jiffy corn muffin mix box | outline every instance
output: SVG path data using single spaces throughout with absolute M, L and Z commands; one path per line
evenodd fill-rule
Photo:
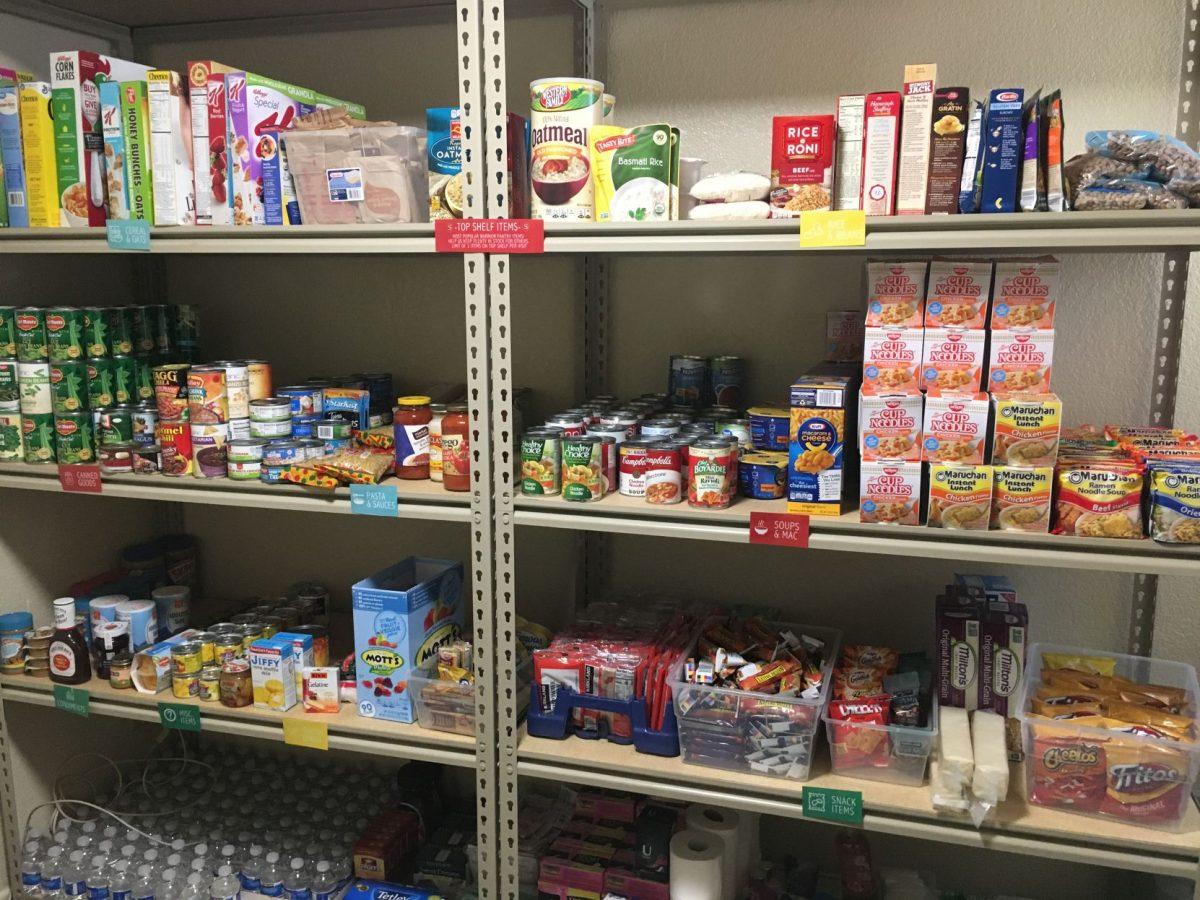
M 407 677 L 414 670 L 425 667 L 436 655 L 439 647 L 460 637 L 465 629 L 466 607 L 463 597 L 463 568 L 461 563 L 445 560 L 411 557 L 354 585 L 352 593 L 358 711 L 361 716 L 410 723 L 414 721 L 414 709 L 407 687 Z
M 261 639 L 250 644 L 249 653 L 253 691 L 254 707 L 284 711 L 295 705 L 297 701 L 294 649 L 291 640 Z

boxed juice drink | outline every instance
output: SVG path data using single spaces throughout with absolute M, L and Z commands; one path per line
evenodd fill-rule
M 867 215 L 888 216 L 894 214 L 895 202 L 897 154 L 900 129 L 901 96 L 898 92 L 868 94 L 866 98 L 862 172 L 862 207 Z
M 148 221 L 151 225 L 155 224 L 152 173 L 148 93 L 146 81 L 121 82 L 121 104 L 123 120 L 126 158 L 125 169 L 131 219 Z
M 254 706 L 279 711 L 290 709 L 297 701 L 296 674 L 292 642 L 273 638 L 256 640 L 250 645 L 249 652 L 253 690 Z
M 925 215 L 931 145 L 931 135 L 937 64 L 905 65 L 904 73 L 902 125 L 896 195 L 896 214 Z
M 156 225 L 182 225 L 195 224 L 194 180 L 191 137 L 192 131 L 190 100 L 182 78 L 176 71 L 154 70 L 147 75 L 150 117 L 151 165 L 153 184 L 154 221 Z
M 914 391 L 919 388 L 920 370 L 923 349 L 924 331 L 920 328 L 884 328 L 868 327 L 865 331 L 863 363 L 863 385 L 869 392 L 880 393 Z
M 196 225 L 230 225 L 228 183 L 229 168 L 226 140 L 226 95 L 225 76 L 238 69 L 212 60 L 188 61 L 188 89 L 192 120 L 192 151 L 194 174 L 193 188 L 196 206 Z
M 99 84 L 101 111 L 101 124 L 104 143 L 103 157 L 107 198 L 107 219 L 130 219 L 130 214 L 126 162 L 126 154 L 121 99 L 121 86 L 118 82 L 106 81 Z
M 48 82 L 28 82 L 22 84 L 19 90 L 20 120 L 27 201 L 30 227 L 55 227 L 61 224 L 57 186 L 57 174 L 54 149 L 54 126 L 51 107 L 52 88 Z
M 1053 330 L 1057 298 L 1060 288 L 1061 271 L 1059 260 L 1051 255 L 1034 259 L 1002 261 L 996 264 L 994 296 L 991 324 L 992 330 L 1009 329 Z
M 922 460 L 932 463 L 943 462 L 962 464 L 981 464 L 985 463 L 984 446 L 988 431 L 989 402 L 985 393 L 963 394 L 930 389 L 926 394 Z
M 1050 392 L 1055 334 L 1053 330 L 1032 331 L 995 330 L 992 332 L 987 389 L 992 392 L 1002 393 L 1046 394 Z
M 983 329 L 931 328 L 925 330 L 920 381 L 922 388 L 938 388 L 942 390 L 976 392 L 980 390 L 985 351 L 986 333 Z
M 844 462 L 844 444 L 848 428 L 853 428 L 853 423 L 847 421 L 853 383 L 849 377 L 806 375 L 794 381 L 790 391 L 788 491 L 788 512 L 810 515 L 837 516 L 842 513 Z
M 871 327 L 902 328 L 922 328 L 925 311 L 926 283 L 929 263 L 922 261 L 898 261 L 871 261 L 867 263 L 867 307 L 866 326 Z
M 860 435 L 860 453 L 863 460 L 895 460 L 920 461 L 922 450 L 922 435 L 924 396 L 916 391 L 875 395 L 864 389 L 860 394 L 859 409 Z
M 993 487 L 993 471 L 990 465 L 930 464 L 929 469 L 928 511 L 927 526 L 955 530 L 987 530 L 989 525 Z
M 922 469 L 921 464 L 913 462 L 868 461 L 861 464 L 860 522 L 915 526 L 919 524 L 920 516 Z
M 834 210 L 862 210 L 862 171 L 865 106 L 866 97 L 860 94 L 839 96 L 837 110 L 837 138 Z
M 3 210 L 4 223 L 11 227 L 29 227 L 29 216 L 21 141 L 20 108 L 20 77 L 14 70 L 0 68 L 0 185 L 3 189 L 0 204 Z
M 86 51 L 63 51 L 50 53 L 52 97 L 51 105 L 55 128 L 55 147 L 57 178 L 57 192 L 63 224 L 74 227 L 103 226 L 105 221 L 104 171 L 102 162 L 103 140 L 100 124 L 100 105 L 97 81 L 122 81 L 145 80 L 150 67 Z
M 993 433 L 991 457 L 993 464 L 1000 466 L 1053 466 L 1057 460 L 1062 418 L 1062 403 L 1058 396 L 1051 394 L 1023 396 L 996 393 L 992 395 L 993 407 Z
M 926 328 L 951 327 L 982 329 L 987 327 L 987 316 L 991 292 L 993 264 L 989 261 L 947 260 L 934 259 L 930 264 L 924 324 Z
M 423 668 L 434 659 L 440 646 L 461 637 L 466 621 L 466 604 L 463 597 L 463 569 L 461 563 L 445 560 L 410 557 L 383 571 L 354 585 L 352 593 L 359 715 L 408 723 L 414 722 L 414 708 L 407 689 L 407 677 L 411 671 Z

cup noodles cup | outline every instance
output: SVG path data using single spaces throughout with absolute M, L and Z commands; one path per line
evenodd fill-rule
M 919 328 L 898 329 L 875 327 L 868 327 L 865 331 L 863 363 L 863 388 L 870 393 L 890 393 L 918 390 L 919 384 L 924 332 Z
M 931 464 L 929 468 L 928 526 L 953 530 L 988 530 L 990 517 L 993 486 L 993 469 L 988 465 Z
M 770 196 L 772 218 L 798 217 L 801 211 L 832 210 L 834 166 L 834 150 L 837 139 L 837 125 L 833 115 L 777 116 L 773 118 L 771 187 Z
M 1054 331 L 1028 331 L 994 330 L 992 334 L 987 386 L 989 391 L 996 393 L 1046 394 L 1050 392 L 1054 342 Z
M 997 465 L 993 467 L 993 493 L 990 529 L 1045 534 L 1049 529 L 1053 479 L 1054 469 L 1048 466 L 1028 467 L 1016 467 Z
M 1041 466 L 1053 466 L 1057 460 L 1062 418 L 1062 402 L 1055 394 L 1033 396 L 994 394 L 993 399 L 992 464 L 998 465 L 1036 467 Z
M 855 362 L 863 357 L 864 328 L 860 309 L 830 311 L 826 313 L 826 349 L 825 360 L 833 362 Z
M 1001 261 L 996 263 L 993 294 L 994 298 L 991 320 L 992 330 L 1013 329 L 1053 330 L 1056 301 L 1060 290 L 1061 265 L 1055 257 L 1047 256 L 1029 260 Z
M 861 466 L 860 522 L 915 526 L 919 524 L 921 493 L 921 464 L 912 462 L 894 462 L 864 461 Z
M 984 464 L 984 445 L 988 430 L 989 402 L 985 393 L 968 394 L 947 392 L 932 389 L 926 393 L 923 429 L 922 460 L 932 463 L 954 463 L 966 465 Z
M 925 288 L 928 263 L 924 261 L 878 261 L 867 263 L 868 286 L 866 327 L 904 328 L 921 328 L 924 320 L 925 310 Z
M 985 349 L 986 333 L 983 329 L 931 328 L 925 330 L 920 378 L 920 385 L 923 389 L 934 388 L 949 391 L 975 392 L 980 390 Z
M 897 160 L 900 125 L 901 98 L 899 92 L 869 93 L 865 100 L 862 176 L 862 207 L 867 215 L 888 216 L 894 213 Z
M 993 264 L 989 261 L 934 260 L 930 263 L 924 324 L 926 328 L 949 327 L 973 329 L 985 329 L 988 323 L 987 315 L 991 289 Z
M 919 392 L 873 395 L 864 391 L 860 396 L 859 414 L 860 432 L 860 451 L 862 460 L 888 460 L 921 461 L 924 396 Z

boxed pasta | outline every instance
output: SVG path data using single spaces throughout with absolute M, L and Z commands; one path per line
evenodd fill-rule
M 862 207 L 867 215 L 891 216 L 895 209 L 896 171 L 900 123 L 901 99 L 899 92 L 869 93 L 865 100 L 862 176 Z
M 1062 402 L 1055 394 L 1029 395 L 992 394 L 993 414 L 991 462 L 996 465 L 1021 466 L 1053 466 L 1057 459 L 1062 417 Z
M 929 466 L 928 505 L 927 526 L 955 530 L 988 530 L 993 487 L 993 471 L 990 465 L 965 465 L 936 463 Z
M 866 326 L 871 327 L 902 328 L 921 328 L 925 313 L 925 291 L 928 268 L 928 262 L 919 261 L 868 261 L 867 266 L 867 307 Z
M 987 390 L 997 393 L 1049 394 L 1050 388 L 1055 334 L 1053 330 L 1041 331 L 1026 331 L 994 330 L 992 334 L 987 384 Z
M 865 104 L 866 97 L 861 94 L 839 96 L 837 111 L 837 136 L 834 210 L 862 210 L 862 172 Z
M 844 445 L 848 428 L 852 429 L 853 423 L 847 421 L 854 379 L 846 376 L 803 375 L 794 382 L 790 390 L 788 489 L 788 512 L 810 515 L 835 516 L 842 514 L 843 480 L 845 466 Z
M 1021 467 L 996 464 L 993 469 L 993 494 L 990 529 L 997 530 L 1046 534 L 1049 530 L 1054 469 L 1049 466 Z
M 924 324 L 926 328 L 949 327 L 983 329 L 987 327 L 992 278 L 993 263 L 988 261 L 953 260 L 936 259 L 930 262 Z
M 915 526 L 920 524 L 922 466 L 918 462 L 864 461 L 861 465 L 860 522 Z
M 937 67 L 933 64 L 905 65 L 903 89 L 903 110 L 896 194 L 896 214 L 925 215 L 931 145 L 931 135 Z
M 1002 213 L 1015 211 L 1024 140 L 1022 118 L 1024 93 L 1022 89 L 999 89 L 991 91 L 985 115 L 982 169 L 982 186 L 979 212 L 984 213 Z
M 154 190 L 154 224 L 159 225 L 188 225 L 196 222 L 192 149 L 192 128 L 190 99 L 182 78 L 176 71 L 154 70 L 147 74 L 147 84 L 150 120 L 151 168 Z
M 945 462 L 963 464 L 982 464 L 986 461 L 984 451 L 988 428 L 989 406 L 987 395 L 983 393 L 956 393 L 931 389 L 926 394 L 923 430 L 922 459 L 929 463 Z
M 863 389 L 859 397 L 860 455 L 862 460 L 891 460 L 920 461 L 921 454 L 924 396 L 919 392 L 872 394 Z
M 924 331 L 919 328 L 894 328 L 868 327 L 865 331 L 863 361 L 863 387 L 871 393 L 884 393 L 903 391 L 914 391 L 919 388 L 920 368 L 922 358 Z
M 924 335 L 922 362 L 920 373 L 920 385 L 923 389 L 934 388 L 950 391 L 976 392 L 980 390 L 987 333 L 981 329 L 940 328 L 927 328 Z
M 832 210 L 834 183 L 834 151 L 838 134 L 837 125 L 833 115 L 814 115 L 810 116 L 775 116 L 773 126 L 770 204 L 772 218 L 798 217 L 801 211 Z
M 994 298 L 991 320 L 991 329 L 1024 329 L 1053 330 L 1056 304 L 1060 289 L 1061 269 L 1059 260 L 1051 255 L 1035 259 L 1002 261 L 995 263 Z

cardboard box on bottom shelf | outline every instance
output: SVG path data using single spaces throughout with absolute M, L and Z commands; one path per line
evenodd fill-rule
M 788 491 L 788 512 L 822 516 L 837 516 L 842 513 L 846 478 L 846 460 L 844 452 L 846 435 L 855 433 L 851 405 L 856 387 L 855 380 L 849 376 L 825 376 L 813 374 L 799 377 L 790 387 Z

